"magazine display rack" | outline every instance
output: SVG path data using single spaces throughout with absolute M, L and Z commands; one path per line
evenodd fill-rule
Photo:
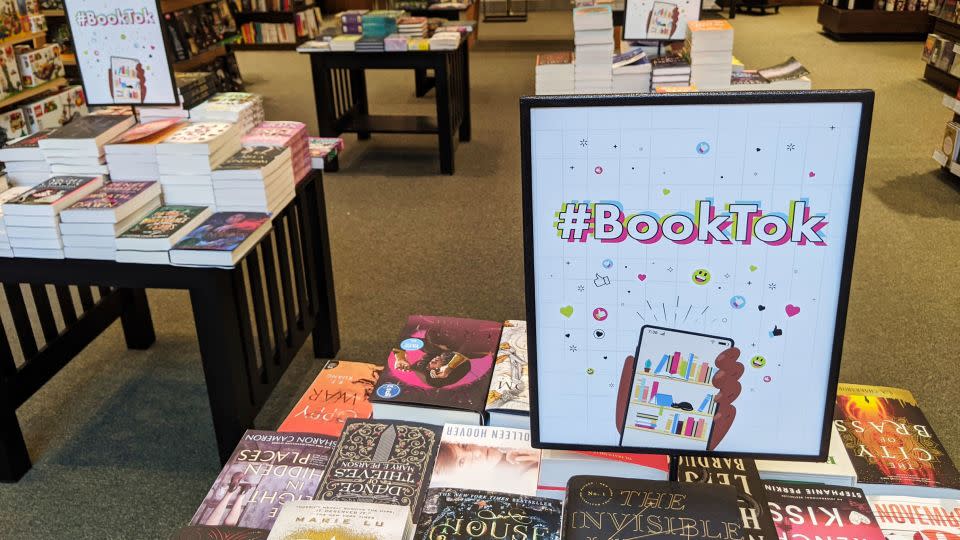
M 273 229 L 232 269 L 183 267 L 82 260 L 3 259 L 0 263 L 0 276 L 8 312 L 2 319 L 13 321 L 13 327 L 0 329 L 0 481 L 17 481 L 31 468 L 30 460 L 15 411 L 119 317 L 129 349 L 147 349 L 155 339 L 145 288 L 184 289 L 189 290 L 220 458 L 226 460 L 311 332 L 315 357 L 332 358 L 340 347 L 321 171 L 314 171 L 297 186 L 297 197 L 273 219 Z M 39 324 L 36 330 L 22 291 L 29 288 Z M 79 295 L 80 309 L 76 309 L 73 292 Z M 41 344 L 34 335 L 43 336 Z
M 952 74 L 937 67 L 933 64 L 925 63 L 923 78 L 932 84 L 939 87 L 945 92 L 952 96 L 956 94 L 960 85 L 960 79 Z M 932 32 L 953 41 L 960 41 L 960 24 L 942 19 L 938 17 L 932 17 L 934 24 Z

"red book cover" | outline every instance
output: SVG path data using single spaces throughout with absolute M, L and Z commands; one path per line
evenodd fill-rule
M 843 538 L 859 540 L 885 540 L 883 532 L 878 525 L 864 492 L 857 488 L 832 486 L 817 484 L 793 484 L 773 482 L 763 482 L 770 512 L 780 540 L 837 539 Z
M 368 419 L 373 412 L 369 399 L 383 366 L 365 363 L 346 361 L 331 361 L 319 374 L 279 427 L 278 432 L 299 432 L 314 433 L 339 437 L 343 428 L 343 423 L 350 418 Z
M 580 451 L 575 452 L 594 457 L 618 461 L 635 465 L 657 469 L 665 472 L 669 472 L 669 459 L 666 455 L 650 454 L 633 454 L 610 452 Z

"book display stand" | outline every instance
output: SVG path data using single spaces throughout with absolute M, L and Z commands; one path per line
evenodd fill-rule
M 921 40 L 929 29 L 930 17 L 926 11 L 886 11 L 875 6 L 873 9 L 844 9 L 825 3 L 820 5 L 817 20 L 826 35 L 839 40 L 878 39 Z

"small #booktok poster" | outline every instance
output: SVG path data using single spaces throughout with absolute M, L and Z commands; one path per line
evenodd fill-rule
M 134 104 L 139 105 L 174 105 L 179 103 L 166 46 L 162 15 L 158 0 L 128 0 L 121 2 L 110 0 L 66 0 L 65 9 L 76 50 L 76 54 L 87 99 L 90 105 Z

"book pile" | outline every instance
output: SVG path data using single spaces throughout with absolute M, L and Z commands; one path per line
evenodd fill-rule
M 688 29 L 684 50 L 689 59 L 691 71 L 690 78 L 691 83 L 701 89 L 723 88 L 729 86 L 731 82 L 734 35 L 734 28 L 725 20 L 713 20 L 691 21 L 687 23 Z
M 359 34 L 343 34 L 332 39 L 330 43 L 330 51 L 347 52 L 353 52 L 356 48 L 356 43 L 363 37 Z
M 397 20 L 397 33 L 402 36 L 407 37 L 426 37 L 428 28 L 426 17 L 404 17 Z
M 170 264 L 169 250 L 185 236 L 211 215 L 212 211 L 209 207 L 201 206 L 165 205 L 152 210 L 119 235 L 116 240 L 116 252 L 115 257 L 117 262 L 153 264 Z
M 389 52 L 406 51 L 407 49 L 408 38 L 398 33 L 395 33 L 388 36 L 383 40 L 384 46 L 384 50 Z
M 14 255 L 6 230 L 6 226 L 3 217 L 2 205 L 7 202 L 19 196 L 31 188 L 28 186 L 18 186 L 4 190 L 0 195 L 0 257 L 10 258 Z
M 420 51 L 430 50 L 430 38 L 408 38 L 407 45 L 407 50 Z
M 537 54 L 535 73 L 535 91 L 537 95 L 546 95 L 569 94 L 573 93 L 575 89 L 575 82 L 574 58 L 572 52 L 558 52 L 554 53 Z
M 574 41 L 575 49 L 575 92 L 580 93 L 609 93 L 613 86 L 613 78 L 611 60 L 614 49 L 612 12 L 609 5 L 580 6 L 573 10 Z
M 157 182 L 114 181 L 106 184 L 62 211 L 60 215 L 60 230 L 66 258 L 114 260 L 116 256 L 116 235 L 136 223 L 151 211 L 160 206 L 161 190 Z
M 289 148 L 273 146 L 244 146 L 235 154 L 218 166 L 212 173 L 212 178 L 217 210 L 223 211 L 251 211 L 275 214 L 289 203 L 295 197 L 295 184 Z
M 269 214 L 254 212 L 218 212 L 213 214 L 176 244 L 169 252 L 171 264 L 185 266 L 232 268 L 272 228 Z
M 49 136 L 54 130 L 50 129 L 41 131 L 14 141 L 0 149 L 0 160 L 5 164 L 5 171 L 9 181 L 15 185 L 24 185 L 31 186 L 46 180 L 51 176 L 50 165 L 45 159 L 42 151 L 39 146 L 39 141 Z
M 356 9 L 354 10 L 350 10 L 339 13 L 338 17 L 340 24 L 340 29 L 343 34 L 361 35 L 363 32 L 363 25 L 364 15 L 369 11 L 365 9 Z
M 199 122 L 186 124 L 156 146 L 157 159 L 164 199 L 167 204 L 214 206 L 215 202 L 211 174 L 213 169 L 239 150 L 240 144 L 240 125 L 220 122 Z
M 384 39 L 365 36 L 356 42 L 355 50 L 358 52 L 383 52 L 385 49 Z
M 757 73 L 765 79 L 768 84 L 764 89 L 777 90 L 809 90 L 812 85 L 811 80 L 807 77 L 810 73 L 796 58 L 790 57 L 785 61 L 776 65 L 764 68 L 758 69 Z
M 651 60 L 652 68 L 651 88 L 655 89 L 676 87 L 681 88 L 691 86 L 690 79 L 691 67 L 680 55 L 666 55 Z
M 134 126 L 104 146 L 107 167 L 113 180 L 155 180 L 160 177 L 156 150 L 159 143 L 183 126 L 182 118 L 175 117 L 155 120 Z
M 364 37 L 382 39 L 391 34 L 398 32 L 398 19 L 405 16 L 405 12 L 397 10 L 376 10 L 370 11 L 363 15 L 362 22 L 362 32 Z
M 261 95 L 244 92 L 225 92 L 216 94 L 204 102 L 190 110 L 191 121 L 227 122 L 240 124 L 241 133 L 245 133 L 264 120 L 263 99 Z
M 460 43 L 461 37 L 460 32 L 454 32 L 438 31 L 433 34 L 429 40 L 429 44 L 430 50 L 456 50 Z
M 60 212 L 103 185 L 103 176 L 55 176 L 25 191 L 2 205 L 3 217 L 8 239 L 15 257 L 59 259 L 65 258 L 60 230 Z
M 104 145 L 134 125 L 136 121 L 132 115 L 90 115 L 77 118 L 65 126 L 57 129 L 44 139 L 39 140 L 38 144 L 53 174 L 107 174 L 108 170 L 104 156 Z
M 277 146 L 289 148 L 291 152 L 291 159 L 295 181 L 299 183 L 311 171 L 311 158 L 309 148 L 309 138 L 306 125 L 300 122 L 288 121 L 266 121 L 261 123 L 243 137 L 241 142 L 243 146 Z
M 331 138 L 309 137 L 308 142 L 312 168 L 319 170 L 325 170 L 325 161 L 331 161 L 336 160 L 344 148 L 343 138 Z
M 619 93 L 646 93 L 650 92 L 652 64 L 643 49 L 635 48 L 614 57 L 613 62 L 613 91 Z

